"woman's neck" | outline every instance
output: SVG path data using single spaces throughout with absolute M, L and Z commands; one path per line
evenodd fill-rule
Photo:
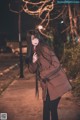
M 36 52 L 36 46 L 33 46 L 33 51 Z
M 34 50 L 36 47 L 37 46 L 33 46 Z

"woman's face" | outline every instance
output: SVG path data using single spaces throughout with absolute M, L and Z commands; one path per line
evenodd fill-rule
M 31 36 L 31 41 L 33 46 L 37 46 L 39 43 L 39 39 L 37 37 L 36 39 L 34 35 Z

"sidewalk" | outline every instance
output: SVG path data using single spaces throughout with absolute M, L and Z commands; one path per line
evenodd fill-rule
M 9 120 L 42 120 L 42 103 L 41 88 L 39 88 L 40 94 L 39 93 L 39 98 L 38 100 L 35 96 L 35 80 L 33 75 L 32 77 L 28 77 L 24 79 L 14 80 L 2 94 L 0 97 L 0 113 L 7 113 L 8 118 L 6 119 Z M 61 100 L 58 108 L 59 120 L 80 120 L 80 110 L 79 106 L 77 106 L 76 102 L 75 104 L 74 98 L 71 93 L 70 91 L 69 93 L 65 94 L 62 98 Z

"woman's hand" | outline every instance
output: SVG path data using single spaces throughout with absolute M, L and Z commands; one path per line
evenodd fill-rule
M 38 57 L 36 53 L 34 53 L 33 56 L 33 63 L 35 63 L 38 59 Z

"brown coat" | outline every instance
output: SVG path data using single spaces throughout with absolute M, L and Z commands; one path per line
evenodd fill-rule
M 47 90 L 47 88 L 49 93 L 50 99 L 51 100 L 53 100 L 61 96 L 65 93 L 69 91 L 70 89 L 71 91 L 71 86 L 69 82 L 65 73 L 61 67 L 58 71 L 57 69 L 60 67 L 60 63 L 58 59 L 55 55 L 53 51 L 52 51 L 47 47 L 43 47 L 43 54 L 39 56 L 39 61 L 41 65 L 40 69 L 39 67 L 41 79 L 40 83 L 41 81 L 42 93 L 43 98 L 44 102 L 46 100 L 46 96 Z M 37 67 L 37 63 L 32 63 L 34 64 L 30 64 L 30 71 L 35 72 L 35 71 Z M 43 83 L 43 79 L 46 78 L 48 77 L 49 79 L 50 80 L 45 83 Z M 51 73 L 52 73 L 53 73 L 52 75 Z M 50 73 L 51 75 L 50 77 Z

